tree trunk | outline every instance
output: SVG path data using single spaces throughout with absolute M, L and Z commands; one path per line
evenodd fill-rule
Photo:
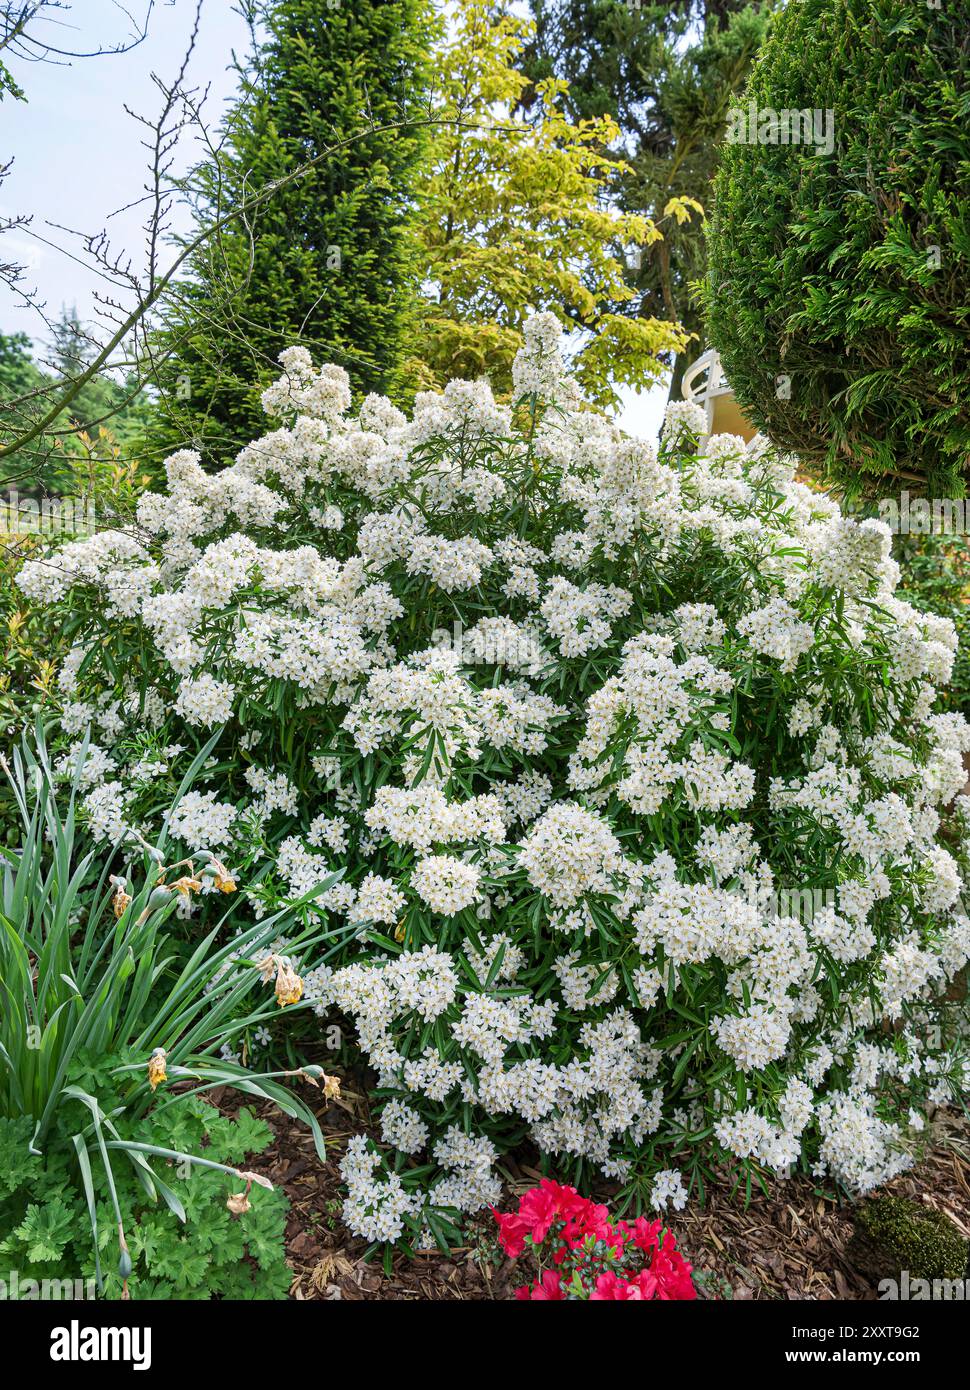
M 668 403 L 682 399 L 682 383 L 687 367 L 692 359 L 691 353 L 683 353 L 677 355 L 674 361 L 668 395 Z

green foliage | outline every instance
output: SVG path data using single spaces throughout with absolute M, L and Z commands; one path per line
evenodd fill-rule
M 677 356 L 670 397 L 678 397 L 683 366 L 699 352 L 698 341 L 704 337 L 703 321 L 691 294 L 691 285 L 706 272 L 705 245 L 701 225 L 731 99 L 739 93 L 764 34 L 770 5 L 728 0 L 630 6 L 623 0 L 533 0 L 536 30 L 525 69 L 536 80 L 555 75 L 569 83 L 561 101 L 574 121 L 611 116 L 623 130 L 628 168 L 619 182 L 618 202 L 626 212 L 642 214 L 664 227 L 664 238 L 631 257 L 631 296 L 617 311 L 638 317 L 653 316 L 679 322 L 694 335 L 693 345 Z M 689 217 L 669 216 L 670 199 L 688 200 Z
M 417 313 L 412 348 L 416 384 L 441 387 L 450 378 L 476 379 L 486 373 L 503 396 L 512 390 L 511 365 L 523 341 L 523 326 L 531 311 L 550 310 L 564 326 L 578 331 L 574 372 L 589 397 L 601 404 L 616 403 L 616 385 L 643 386 L 662 373 L 662 357 L 683 347 L 684 335 L 665 307 L 633 317 L 625 311 L 635 292 L 627 285 L 621 247 L 653 247 L 664 235 L 649 217 L 617 211 L 614 198 L 627 165 L 613 154 L 620 132 L 609 116 L 573 122 L 567 117 L 565 84 L 553 76 L 531 84 L 521 66 L 532 27 L 528 21 L 484 0 L 459 0 L 446 40 L 436 52 L 433 115 L 438 122 L 418 187 L 417 254 L 425 287 L 436 287 Z M 664 207 L 663 215 L 673 224 L 673 211 Z M 528 118 L 516 112 L 528 105 Z
M 968 1273 L 968 1242 L 945 1215 L 931 1207 L 899 1197 L 884 1195 L 867 1200 L 856 1213 L 856 1245 L 849 1250 L 872 1269 L 874 1276 L 897 1278 L 902 1270 L 908 1270 L 911 1279 L 963 1279 Z
M 0 1117 L 28 1123 L 31 1154 L 70 1155 L 83 1187 L 96 1248 L 103 1248 L 105 1230 L 119 1239 L 122 1278 L 128 1260 L 117 1158 L 154 1203 L 159 1198 L 181 1222 L 187 1214 L 178 1196 L 149 1161 L 174 1158 L 189 1165 L 239 1174 L 213 1158 L 158 1146 L 145 1128 L 150 1111 L 183 1104 L 185 1096 L 217 1086 L 230 1086 L 274 1102 L 288 1115 L 301 1117 L 310 1125 L 319 1155 L 324 1153 L 322 1136 L 313 1115 L 278 1079 L 283 1073 L 254 1074 L 219 1055 L 248 1025 L 272 1016 L 275 1004 L 259 970 L 288 913 L 276 913 L 244 931 L 231 945 L 215 946 L 219 923 L 180 961 L 165 923 L 191 878 L 171 879 L 183 866 L 164 869 L 165 829 L 130 872 L 141 884 L 127 893 L 129 870 L 111 856 L 84 847 L 75 818 L 87 742 L 80 743 L 65 810 L 60 807 L 40 728 L 35 755 L 25 744 L 8 773 L 24 827 L 18 852 L 0 851 L 3 873 L 0 912 Z M 111 1198 L 112 1218 L 105 1227 L 97 1211 L 98 1173 Z M 27 1222 L 36 1251 L 55 1236 L 37 1216 Z M 211 747 L 211 741 L 186 774 L 176 800 L 186 791 Z M 156 1090 L 177 1080 L 191 1084 L 163 1101 Z M 165 1064 L 159 1076 L 148 1063 L 160 1055 Z
M 23 563 L 34 555 L 46 538 L 36 520 L 50 503 L 69 498 L 75 520 L 125 527 L 132 523 L 137 495 L 146 482 L 133 455 L 133 438 L 144 427 L 147 404 L 133 385 L 97 375 L 83 386 L 55 428 L 63 433 L 45 436 L 6 458 L 0 468 L 0 481 L 5 481 L 3 525 L 0 529 L 0 726 L 19 733 L 33 724 L 35 714 L 51 697 L 58 662 L 65 649 L 64 633 L 19 595 L 14 581 Z M 51 370 L 43 370 L 34 359 L 29 338 L 24 333 L 0 334 L 0 443 L 24 431 L 68 381 L 90 362 L 91 349 L 75 311 L 65 312 L 54 328 L 49 354 Z M 0 822 L 0 840 L 6 839 L 4 825 Z
M 42 375 L 34 363 L 30 351 L 30 340 L 26 334 L 19 332 L 12 334 L 0 334 L 0 392 L 4 399 L 29 390 L 38 383 Z
M 22 88 L 17 83 L 4 63 L 0 60 L 0 101 L 2 101 L 5 95 L 10 95 L 16 100 L 26 100 Z
M 25 599 L 15 584 L 22 565 L 42 552 L 50 539 L 41 520 L 48 501 L 45 489 L 17 483 L 4 500 L 11 526 L 0 534 L 0 726 L 12 737 L 30 729 L 39 713 L 49 711 L 56 696 L 57 672 L 70 644 L 63 626 Z M 136 499 L 145 481 L 136 461 L 122 462 L 120 446 L 103 426 L 94 439 L 83 433 L 75 437 L 84 453 L 69 463 L 73 476 L 61 480 L 72 516 L 85 527 L 94 519 L 122 530 L 133 523 Z M 0 795 L 0 841 L 6 840 L 3 816 L 10 803 Z M 71 533 L 69 527 L 56 533 L 66 539 Z M 33 520 L 26 508 L 34 507 Z
M 14 481 L 21 495 L 42 495 L 47 492 L 69 495 L 93 487 L 96 477 L 116 462 L 122 449 L 130 461 L 136 438 L 144 431 L 148 416 L 148 404 L 133 375 L 122 381 L 98 373 L 83 385 L 51 430 L 2 461 L 0 479 Z M 89 365 L 94 350 L 75 309 L 65 310 L 53 327 L 46 366 L 38 365 L 31 352 L 30 339 L 24 333 L 0 334 L 0 442 L 6 442 L 27 429 L 40 413 L 46 412 L 66 385 Z M 110 503 L 110 492 L 103 499 Z
M 82 433 L 97 438 L 100 425 L 105 424 L 126 458 L 130 458 L 133 443 L 144 430 L 149 417 L 148 403 L 133 374 L 123 381 L 98 374 L 85 383 L 71 403 L 66 415 L 71 431 L 61 444 L 68 456 L 84 457 L 84 441 L 71 436 Z M 76 309 L 64 310 L 54 327 L 48 356 L 58 382 L 69 381 L 88 368 L 95 353 L 95 346 L 78 317 Z
M 970 6 L 963 0 L 934 7 L 905 0 L 791 0 L 773 26 L 745 96 L 761 111 L 834 111 L 834 153 L 778 143 L 733 143 L 724 149 L 709 237 L 710 266 L 705 297 L 710 333 L 735 392 L 756 425 L 780 445 L 818 462 L 851 494 L 876 490 L 889 474 L 922 484 L 935 496 L 961 494 L 970 452 L 966 405 L 970 384 L 968 277 L 970 273 L 970 81 Z
M 29 427 L 34 412 L 53 382 L 34 362 L 29 338 L 25 333 L 0 334 L 0 438 L 5 440 Z M 39 482 L 50 482 L 62 466 L 61 460 L 52 461 L 36 449 L 26 448 L 15 456 L 5 459 L 1 466 L 3 479 L 14 477 L 23 485 Z
M 943 697 L 946 708 L 957 710 L 970 718 L 970 557 L 965 536 L 934 533 L 923 535 L 906 535 L 896 538 L 897 558 L 901 566 L 900 595 L 919 609 L 951 619 L 955 625 L 959 639 L 950 686 Z
M 248 1195 L 251 1208 L 236 1217 L 226 1207 L 227 1196 L 240 1191 L 240 1181 L 225 1173 L 168 1160 L 165 1174 L 185 1213 L 184 1223 L 167 1207 L 151 1201 L 132 1167 L 116 1173 L 116 1196 L 129 1217 L 126 1232 L 132 1265 L 127 1291 L 133 1299 L 284 1298 L 291 1278 L 284 1257 L 286 1198 L 279 1192 L 254 1185 Z M 30 1121 L 0 1118 L 0 1252 L 6 1270 L 17 1270 L 19 1297 L 35 1296 L 29 1282 L 76 1280 L 96 1288 L 97 1278 L 85 1192 L 67 1152 L 58 1148 L 41 1155 L 29 1151 Z M 203 1151 L 214 1162 L 235 1166 L 266 1149 L 272 1137 L 268 1126 L 246 1108 L 230 1119 L 199 1098 L 190 1098 L 177 1106 L 148 1115 L 140 1132 L 148 1143 L 172 1151 Z M 92 1182 L 102 1256 L 114 1238 L 113 1203 L 106 1172 L 94 1170 Z M 113 1271 L 104 1277 L 104 1296 L 121 1297 L 124 1281 Z M 98 1083 L 103 1091 L 112 1085 L 108 1069 L 102 1064 Z
M 239 206 L 242 201 L 314 159 L 313 167 L 276 190 L 251 216 L 231 220 L 190 258 L 187 278 L 168 305 L 152 351 L 164 394 L 148 441 L 158 457 L 191 443 L 222 459 L 231 457 L 260 424 L 259 384 L 275 374 L 280 350 L 301 343 L 345 367 L 358 391 L 386 390 L 397 377 L 412 275 L 411 250 L 405 236 L 413 171 L 423 148 L 424 130 L 403 123 L 421 118 L 427 43 L 426 0 L 367 0 L 333 7 L 314 0 L 264 0 L 254 6 L 265 36 L 240 74 L 243 95 L 226 120 L 220 149 L 194 177 L 198 231 Z

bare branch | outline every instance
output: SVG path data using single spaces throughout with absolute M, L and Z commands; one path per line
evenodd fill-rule
M 8 457 L 42 437 L 72 404 L 88 382 L 112 366 L 115 352 L 144 322 L 164 293 L 174 286 L 179 273 L 195 253 L 211 241 L 217 242 L 221 232 L 240 219 L 247 223 L 250 216 L 283 189 L 303 178 L 314 168 L 360 141 L 401 130 L 453 126 L 467 130 L 482 129 L 479 124 L 429 116 L 370 125 L 326 147 L 291 171 L 271 181 L 214 218 L 209 224 L 183 243 L 178 253 L 164 272 L 153 274 L 147 284 L 135 285 L 136 305 L 121 318 L 114 331 L 81 373 L 65 381 L 45 413 L 28 428 L 0 446 L 0 459 Z
M 115 9 L 128 21 L 129 29 L 126 37 L 113 44 L 88 49 L 71 47 L 54 40 L 61 36 L 50 33 L 50 29 L 69 30 L 76 27 L 57 17 L 57 12 L 65 14 L 72 9 L 69 0 L 24 0 L 12 2 L 0 3 L 0 53 L 5 52 L 8 57 L 30 62 L 68 63 L 75 59 L 120 55 L 131 51 L 146 40 L 155 0 L 141 0 L 145 11 L 139 21 L 120 0 L 112 0 Z

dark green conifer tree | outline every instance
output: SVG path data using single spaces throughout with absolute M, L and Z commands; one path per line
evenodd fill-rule
M 357 393 L 394 388 L 412 289 L 407 229 L 412 182 L 425 137 L 419 121 L 428 69 L 429 15 L 426 0 L 250 0 L 253 52 L 241 71 L 241 96 L 227 118 L 221 150 L 195 173 L 197 232 L 271 183 L 316 160 L 300 177 L 287 181 L 245 218 L 233 218 L 189 258 L 186 275 L 164 307 L 162 324 L 150 340 L 150 372 L 161 390 L 149 443 L 156 458 L 176 447 L 200 446 L 207 462 L 225 460 L 266 427 L 258 390 L 279 371 L 275 359 L 284 347 L 302 343 L 318 361 L 334 361 L 346 368 Z

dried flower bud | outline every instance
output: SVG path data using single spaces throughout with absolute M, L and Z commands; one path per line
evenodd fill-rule
M 316 1087 L 321 1088 L 325 1099 L 339 1099 L 340 1093 L 340 1080 L 325 1073 L 322 1068 L 316 1065 L 311 1065 L 288 1074 L 300 1077 Z
M 251 1209 L 251 1205 L 247 1193 L 245 1192 L 232 1194 L 227 1198 L 226 1205 L 227 1209 L 234 1215 L 239 1216 L 243 1215 Z
M 284 958 L 280 957 L 277 961 L 277 971 L 275 989 L 276 998 L 280 1007 L 297 1003 L 303 995 L 303 981 Z
M 269 1179 L 262 1175 L 253 1171 L 247 1170 L 238 1170 L 237 1175 L 240 1179 L 244 1180 L 250 1185 L 254 1183 L 269 1191 L 273 1191 L 273 1183 Z
M 298 1002 L 303 992 L 303 981 L 286 958 L 275 954 L 269 954 L 257 967 L 260 971 L 260 979 L 267 984 L 275 973 L 275 992 L 278 1003 L 281 1007 Z
M 193 892 L 200 892 L 202 886 L 200 880 L 194 877 L 184 876 L 174 882 L 171 886 L 174 890 L 187 897 Z
M 159 1047 L 152 1052 L 148 1064 L 148 1078 L 153 1093 L 161 1082 L 167 1079 L 166 1062 L 167 1053 L 165 1049 Z
M 212 858 L 211 867 L 214 872 L 214 881 L 216 889 L 227 894 L 236 892 L 236 883 L 234 877 L 219 860 Z

